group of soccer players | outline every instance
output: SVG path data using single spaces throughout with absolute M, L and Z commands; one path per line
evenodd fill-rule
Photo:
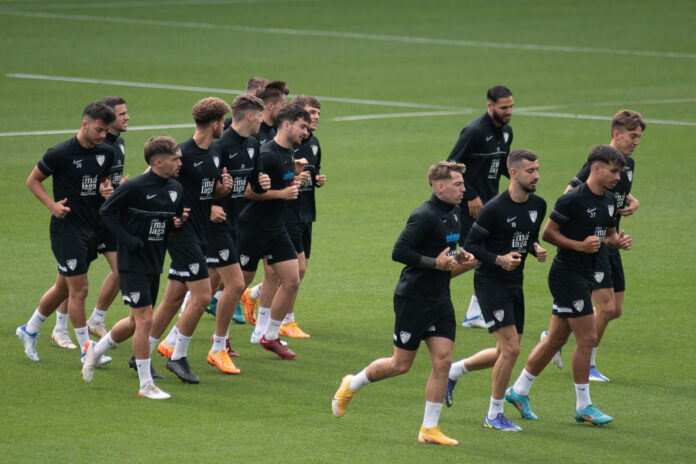
M 504 415 L 504 402 L 512 403 L 524 419 L 538 420 L 531 408 L 528 395 L 533 382 L 550 361 L 562 368 L 561 349 L 572 333 L 577 341 L 571 364 L 576 394 L 575 421 L 601 425 L 611 422 L 612 417 L 600 411 L 590 399 L 589 381 L 610 381 L 595 368 L 596 349 L 609 321 L 621 315 L 625 284 L 619 249 L 630 250 L 632 238 L 619 229 L 619 217 L 633 214 L 640 203 L 630 194 L 634 167 L 632 155 L 646 126 L 639 113 L 621 109 L 611 120 L 611 144 L 593 147 L 584 165 L 557 202 L 542 229 L 547 203 L 534 193 L 539 179 L 539 160 L 535 153 L 527 149 L 510 150 L 513 136 L 509 123 L 514 103 L 512 92 L 504 86 L 495 86 L 487 92 L 487 112 L 463 128 L 449 158 L 430 167 L 427 178 L 433 193 L 430 199 L 414 210 L 394 247 L 392 258 L 405 265 L 394 294 L 394 354 L 389 358 L 377 359 L 357 374 L 344 376 L 331 404 L 334 416 L 342 417 L 356 392 L 368 384 L 408 372 L 422 340 L 427 344 L 433 366 L 426 388 L 425 414 L 418 436 L 418 442 L 457 446 L 458 441 L 443 434 L 438 424 L 444 402 L 451 408 L 458 379 L 469 371 L 492 368 L 492 385 L 489 409 L 482 423 L 486 428 L 503 431 L 523 431 Z M 540 238 L 558 248 L 550 268 L 548 282 L 553 301 L 550 325 L 528 357 L 525 367 L 512 386 L 508 387 L 513 368 L 519 355 L 525 315 L 523 269 L 528 253 L 544 263 L 548 252 L 538 243 Z M 456 362 L 452 362 L 456 323 L 449 290 L 450 279 L 474 267 L 474 293 L 462 326 L 487 328 L 494 336 L 497 345 Z M 501 174 L 510 178 L 509 189 L 497 194 Z
M 148 170 L 132 179 L 123 176 L 125 146 L 119 134 L 127 130 L 128 116 L 124 99 L 109 97 L 90 104 L 83 111 L 81 128 L 76 136 L 48 150 L 30 174 L 26 185 L 52 213 L 50 228 L 51 246 L 59 267 L 55 284 L 44 294 L 29 321 L 15 330 L 29 360 L 39 361 L 35 340 L 44 321 L 62 305 L 68 310 L 60 313 L 51 340 L 60 347 L 76 348 L 67 332 L 67 316 L 71 319 L 81 352 L 83 380 L 91 383 L 96 367 L 111 361 L 105 352 L 133 336 L 133 356 L 128 364 L 139 373 L 139 396 L 161 400 L 171 397 L 155 385 L 154 379 L 163 377 L 153 369 L 149 356 L 155 348 L 168 359 L 166 367 L 184 382 L 199 383 L 187 360 L 187 348 L 200 319 L 206 308 L 217 318 L 207 362 L 227 374 L 241 373 L 230 358 L 239 356 L 229 344 L 229 327 L 243 293 L 254 279 L 259 259 L 263 259 L 267 267 L 258 319 L 253 311 L 256 303 L 249 289 L 245 307 L 246 318 L 255 328 L 250 341 L 286 360 L 296 356 L 279 338 L 280 334 L 300 338 L 310 337 L 295 324 L 293 306 L 311 249 L 311 223 L 317 218 L 313 190 L 327 182 L 320 170 L 321 154 L 319 142 L 313 134 L 319 121 L 321 105 L 316 98 L 302 94 L 286 105 L 289 91 L 285 82 L 254 78 L 247 83 L 247 93 L 236 97 L 231 105 L 214 96 L 198 101 L 192 110 L 195 127 L 194 136 L 178 145 L 171 137 L 153 137 L 147 141 L 143 151 Z M 87 269 L 100 251 L 112 266 L 89 321 L 84 308 L 88 289 Z M 131 313 L 107 331 L 104 325 L 104 314 L 119 290 Z M 162 300 L 153 313 L 166 251 L 171 257 L 168 282 Z M 159 340 L 181 307 L 182 313 L 165 339 Z M 49 195 L 42 182 L 53 175 L 53 196 Z M 100 338 L 98 342 L 89 340 L 89 332 Z

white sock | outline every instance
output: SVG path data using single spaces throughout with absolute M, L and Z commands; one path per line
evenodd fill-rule
M 89 336 L 87 326 L 80 328 L 74 328 L 74 332 L 76 336 L 81 352 L 84 353 L 85 348 L 85 344 L 89 341 Z
M 425 406 L 425 410 L 423 422 L 423 427 L 428 428 L 436 427 L 438 425 L 439 417 L 444 403 L 435 403 L 426 401 Z
M 222 336 L 213 335 L 213 339 L 212 352 L 215 354 L 225 349 L 226 341 L 226 337 Z
M 585 384 L 575 384 L 576 398 L 576 409 L 581 410 L 588 406 L 591 402 L 589 388 L 589 383 Z
M 530 388 L 537 377 L 532 375 L 525 370 L 524 368 L 520 375 L 512 387 L 515 393 L 522 396 L 528 396 Z
M 591 357 L 590 365 L 592 366 L 596 366 L 595 362 L 596 356 L 597 351 L 598 347 L 594 347 L 592 350 Z
M 106 351 L 113 348 L 117 346 L 117 343 L 112 339 L 110 331 L 105 336 L 96 343 L 94 350 L 96 355 L 99 356 L 103 355 Z
M 257 334 L 261 334 L 265 333 L 270 319 L 270 312 L 271 312 L 270 308 L 259 307 L 257 318 L 257 323 L 254 332 Z
M 107 311 L 102 310 L 95 307 L 92 314 L 89 319 L 95 322 L 99 323 L 103 323 Z
M 364 386 L 371 383 L 366 374 L 366 367 L 352 378 L 349 386 L 350 390 L 357 392 L 359 390 Z
M 217 290 L 219 291 L 216 291 L 213 297 L 215 300 L 219 300 L 223 292 L 222 290 Z
M 68 315 L 56 311 L 56 320 L 55 329 L 58 330 L 63 330 L 67 331 L 67 327 Z
M 452 363 L 449 373 L 449 379 L 456 380 L 468 372 L 465 366 L 466 359 L 462 359 L 462 360 Z
M 179 334 L 178 328 L 177 328 L 175 324 L 174 326 L 169 333 L 165 339 L 165 343 L 171 347 L 175 346 L 177 342 L 177 338 Z
M 145 359 L 135 359 L 138 374 L 140 382 L 140 388 L 143 388 L 148 382 L 152 382 L 151 371 L 151 358 Z
M 39 312 L 38 307 L 30 318 L 26 325 L 26 332 L 33 335 L 39 332 L 42 325 L 47 319 L 47 317 L 43 315 Z
M 478 316 L 481 316 L 481 310 L 478 301 L 477 297 L 473 294 L 470 301 L 470 304 L 467 310 L 467 312 L 465 316 L 467 319 L 472 319 Z
M 172 362 L 180 359 L 186 357 L 188 345 L 192 337 L 190 336 L 185 336 L 181 334 L 178 334 L 176 344 L 173 352 L 171 358 Z
M 150 349 L 150 354 L 151 354 L 158 344 L 159 340 L 157 338 L 150 336 L 148 337 L 149 341 Z
M 250 289 L 250 294 L 253 299 L 258 299 L 260 296 L 260 290 L 261 284 L 259 284 Z
M 268 340 L 273 340 L 279 338 L 279 331 L 281 324 L 282 326 L 282 321 L 275 320 L 270 318 L 267 328 L 265 332 L 265 338 Z
M 286 315 L 282 322 L 284 324 L 292 322 L 294 322 L 294 312 L 291 312 L 287 314 Z
M 187 291 L 181 306 L 181 310 L 179 314 L 179 317 L 181 317 L 181 314 L 184 312 L 190 298 L 191 293 L 189 292 L 191 291 Z
M 504 399 L 496 399 L 491 396 L 490 401 L 489 408 L 487 416 L 489 420 L 496 419 L 497 415 L 504 412 Z

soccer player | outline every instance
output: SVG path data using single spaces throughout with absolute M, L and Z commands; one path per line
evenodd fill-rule
M 506 168 L 506 160 L 513 138 L 513 132 L 509 124 L 514 103 L 511 91 L 503 86 L 494 86 L 487 91 L 487 112 L 475 119 L 463 128 L 456 143 L 447 160 L 465 164 L 467 169 L 464 177 L 467 189 L 462 203 L 462 220 L 461 241 L 465 239 L 473 223 L 485 203 L 498 194 L 500 174 L 509 177 Z M 472 295 L 471 301 L 462 325 L 466 327 L 486 328 L 476 295 Z M 495 353 L 491 351 L 487 356 L 487 361 L 494 362 Z
M 180 144 L 182 164 L 178 178 L 183 187 L 183 206 L 191 209 L 189 217 L 182 227 L 171 234 L 168 241 L 167 248 L 172 260 L 169 272 L 169 278 L 163 299 L 156 309 L 150 332 L 150 344 L 152 349 L 180 307 L 188 289 L 192 293 L 187 307 L 166 338 L 158 346 L 158 352 L 168 358 L 166 367 L 184 382 L 199 383 L 198 377 L 192 373 L 186 357 L 189 343 L 206 305 L 211 301 L 211 289 L 205 254 L 207 244 L 212 200 L 228 194 L 232 188 L 232 180 L 224 168 L 220 170 L 220 159 L 210 153 L 209 148 L 213 141 L 221 136 L 225 115 L 230 111 L 229 104 L 218 98 L 210 97 L 198 101 L 192 109 L 196 128 L 192 138 Z
M 92 381 L 96 360 L 109 349 L 133 336 L 134 360 L 140 381 L 139 396 L 154 399 L 166 399 L 171 396 L 154 385 L 148 337 L 152 321 L 152 309 L 157 297 L 168 235 L 172 227 L 180 227 L 186 216 L 182 206 L 183 189 L 180 183 L 175 180 L 181 167 L 181 154 L 175 140 L 169 137 L 153 137 L 144 144 L 144 159 L 151 169 L 119 187 L 99 209 L 104 223 L 118 238 L 118 270 L 124 303 L 130 305 L 130 315 L 116 323 L 108 333 L 98 342 L 90 341 L 86 351 L 83 378 L 87 383 Z
M 540 262 L 545 262 L 547 254 L 546 250 L 539 246 L 538 239 L 540 227 L 546 212 L 546 202 L 534 194 L 539 177 L 539 164 L 536 154 L 527 149 L 518 149 L 511 152 L 507 160 L 507 167 L 510 177 L 509 188 L 484 205 L 469 233 L 464 247 L 479 261 L 474 276 L 474 285 L 489 332 L 495 336 L 497 359 L 493 367 L 491 395 L 489 409 L 484 422 L 484 427 L 505 431 L 519 431 L 523 430 L 504 417 L 504 393 L 520 350 L 520 340 L 524 329 L 525 309 L 523 286 L 523 271 L 526 258 L 530 252 Z M 452 407 L 453 391 L 459 377 L 468 371 L 463 360 L 459 360 L 450 367 L 446 400 L 447 406 Z
M 460 230 L 460 205 L 465 189 L 463 175 L 466 167 L 458 163 L 442 161 L 430 167 L 427 177 L 433 192 L 432 197 L 412 212 L 393 249 L 392 259 L 405 265 L 395 290 L 394 299 L 395 324 L 393 333 L 394 351 L 392 357 L 377 359 L 357 374 L 344 376 L 332 402 L 332 412 L 335 417 L 342 417 L 355 393 L 367 384 L 406 373 L 414 362 L 421 341 L 425 341 L 431 356 L 433 366 L 426 388 L 426 401 L 424 418 L 418 437 L 419 442 L 446 445 L 457 445 L 458 441 L 443 434 L 438 423 L 444 400 L 456 329 L 456 319 L 450 296 L 450 279 L 468 269 L 473 256 L 466 252 L 457 250 Z
M 104 104 L 94 102 L 87 105 L 82 114 L 81 128 L 75 137 L 49 149 L 28 176 L 27 185 L 31 191 L 51 212 L 50 231 L 51 247 L 58 264 L 58 273 L 54 285 L 44 293 L 35 311 L 26 324 L 17 328 L 16 334 L 24 346 L 26 356 L 33 361 L 40 361 L 36 348 L 36 338 L 43 323 L 53 313 L 63 300 L 68 299 L 68 311 L 82 354 L 89 339 L 88 329 L 86 325 L 85 302 L 88 291 L 87 271 L 90 263 L 96 256 L 95 230 L 101 191 L 106 188 L 107 180 L 113 164 L 114 154 L 111 148 L 102 143 L 106 135 L 108 127 L 115 118 L 114 112 Z M 53 176 L 53 199 L 48 193 L 43 183 L 49 176 Z
M 253 77 L 248 80 L 245 86 L 245 93 L 248 95 L 256 96 L 258 90 L 271 81 L 261 77 Z M 227 130 L 233 121 L 233 117 L 229 117 L 225 119 L 224 130 Z
M 601 412 L 591 401 L 589 390 L 589 371 L 592 348 L 596 345 L 597 334 L 591 300 L 592 283 L 601 244 L 627 250 L 631 248 L 631 238 L 623 232 L 617 233 L 615 223 L 617 213 L 614 195 L 608 190 L 615 187 L 626 164 L 624 156 L 610 145 L 594 146 L 588 157 L 589 174 L 587 181 L 558 199 L 542 231 L 542 239 L 559 248 L 551 266 L 548 279 L 550 289 L 554 302 L 548 336 L 537 344 L 529 356 L 525 367 L 512 387 L 506 390 L 505 400 L 515 405 L 524 419 L 538 419 L 530 408 L 528 395 L 533 382 L 550 361 L 554 354 L 566 343 L 571 332 L 575 335 L 576 345 L 572 361 L 572 368 L 576 392 L 575 421 L 599 425 L 611 422 L 613 418 Z
M 291 151 L 291 147 L 300 143 L 307 136 L 311 118 L 301 106 L 292 105 L 282 108 L 277 116 L 278 131 L 274 138 L 261 147 L 261 169 L 270 179 L 270 189 L 262 194 L 255 193 L 249 185 L 246 195 L 250 200 L 245 205 L 239 217 L 240 259 L 246 287 L 252 282 L 260 259 L 265 258 L 281 283 L 270 305 L 270 311 L 259 310 L 259 317 L 251 337 L 251 342 L 260 344 L 263 348 L 276 354 L 282 359 L 295 359 L 295 353 L 283 346 L 279 339 L 279 329 L 285 316 L 291 307 L 299 286 L 299 268 L 297 255 L 283 223 L 283 211 L 286 201 L 296 199 L 298 195 L 298 186 L 306 180 L 307 174 L 302 172 L 307 160 L 294 160 Z
M 602 246 L 598 260 L 598 266 L 595 271 L 592 296 L 597 334 L 597 345 L 593 348 L 590 363 L 590 381 L 608 382 L 609 378 L 600 373 L 596 367 L 596 352 L 609 322 L 622 315 L 625 287 L 625 278 L 620 254 L 618 250 Z M 631 110 L 620 110 L 613 117 L 611 123 L 611 146 L 623 154 L 626 160 L 626 167 L 621 173 L 621 180 L 610 190 L 615 196 L 618 215 L 616 219 L 616 228 L 619 229 L 621 216 L 631 216 L 638 208 L 639 202 L 631 193 L 635 163 L 632 153 L 638 145 L 646 124 L 639 113 Z M 566 189 L 566 193 L 586 181 L 591 170 L 586 162 L 585 164 Z M 563 366 L 559 351 L 554 357 L 554 363 L 559 367 Z

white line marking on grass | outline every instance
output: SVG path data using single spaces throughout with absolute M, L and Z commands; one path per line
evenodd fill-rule
M 502 43 L 430 38 L 357 33 L 332 31 L 305 30 L 281 28 L 267 28 L 218 24 L 183 22 L 127 18 L 121 17 L 107 17 L 21 11 L 2 9 L 0 14 L 55 19 L 63 19 L 96 22 L 108 22 L 170 27 L 205 29 L 216 29 L 271 34 L 330 37 L 407 43 L 433 45 L 443 45 L 478 48 L 508 49 L 515 50 L 614 55 L 642 56 L 676 58 L 696 59 L 696 53 L 641 50 L 609 49 L 531 44 Z
M 176 90 L 219 93 L 226 94 L 242 94 L 246 91 L 240 90 L 236 90 L 179 85 L 159 84 L 97 79 L 41 75 L 33 74 L 7 73 L 6 77 L 15 78 L 45 80 L 109 85 Z M 435 105 L 401 102 L 334 97 L 316 96 L 320 100 L 347 103 L 351 103 L 386 106 L 459 111 L 472 111 L 468 108 L 459 108 Z M 291 94 L 292 97 L 296 96 Z
M 611 121 L 614 116 L 604 116 L 580 114 L 544 112 L 535 112 L 517 111 L 513 114 L 520 116 L 536 116 L 557 118 L 570 119 L 598 120 Z M 663 120 L 655 119 L 644 119 L 646 123 L 649 122 L 649 123 L 665 125 L 687 126 L 696 127 L 696 122 Z
M 396 118 L 413 117 L 443 116 L 468 114 L 473 112 L 473 110 L 467 111 L 451 111 L 429 112 L 399 113 L 383 114 L 360 115 L 331 118 L 330 121 L 354 121 L 363 120 L 386 119 Z
M 549 105 L 541 106 L 535 106 L 515 108 L 515 112 L 524 112 L 544 110 L 550 110 L 568 108 L 593 107 L 625 107 L 635 105 L 650 105 L 669 104 L 692 103 L 696 103 L 696 98 L 680 98 L 676 99 L 657 99 L 640 101 L 624 102 L 606 102 L 600 103 L 578 104 Z
M 285 2 L 289 0 L 166 0 L 164 1 L 132 1 L 88 3 L 69 4 L 43 3 L 38 3 L 27 5 L 8 5 L 4 8 L 13 9 L 47 10 L 66 9 L 83 9 L 106 8 L 158 7 L 171 6 L 185 6 L 249 4 Z M 299 1 L 317 1 L 315 0 L 296 0 Z
M 79 131 L 75 129 L 69 129 L 65 130 L 30 131 L 20 132 L 8 132 L 0 133 L 0 137 L 21 136 L 51 135 L 66 134 L 75 134 Z M 196 128 L 194 123 L 186 123 L 184 124 L 154 125 L 146 126 L 136 126 L 128 127 L 128 132 L 135 131 L 160 130 L 167 129 Z

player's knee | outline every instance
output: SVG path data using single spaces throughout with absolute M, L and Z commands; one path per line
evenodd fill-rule
M 288 292 L 296 293 L 298 291 L 300 284 L 300 280 L 299 275 L 288 279 L 286 279 L 282 282 L 282 286 L 285 287 Z
M 196 294 L 192 294 L 188 305 L 193 305 L 194 308 L 204 308 L 211 302 L 212 296 L 212 291 L 203 291 Z
M 85 285 L 80 285 L 73 289 L 70 289 L 70 293 L 69 294 L 71 298 L 73 298 L 84 301 L 87 297 L 89 292 L 89 288 L 87 284 L 83 284 Z

